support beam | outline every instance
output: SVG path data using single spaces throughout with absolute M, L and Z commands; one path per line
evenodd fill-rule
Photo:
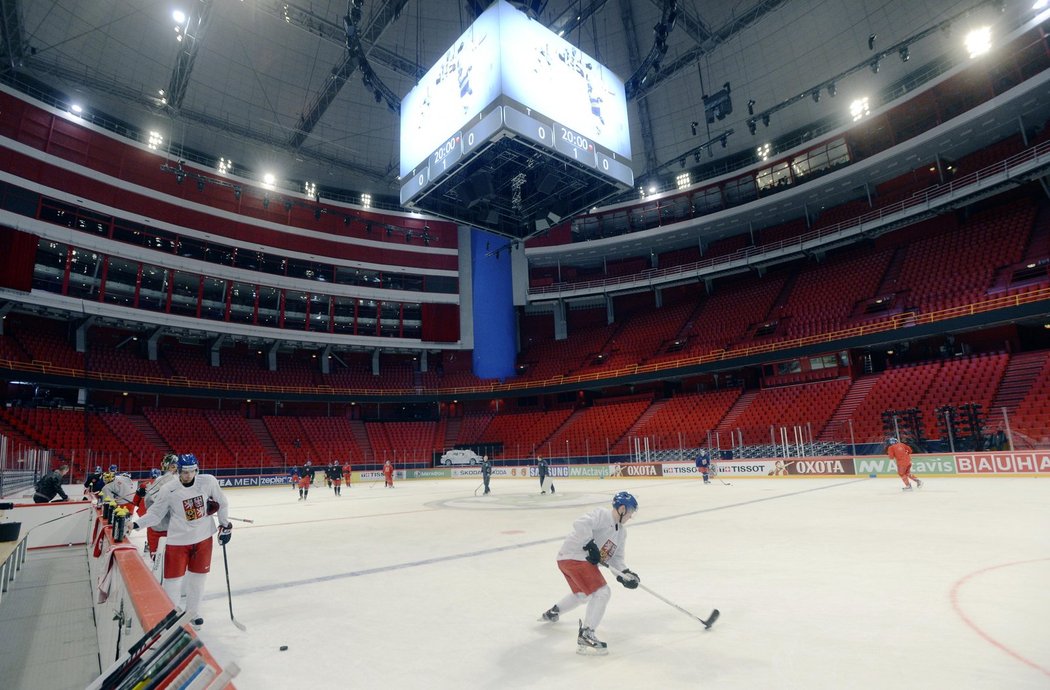
M 646 100 L 639 98 L 637 103 L 639 126 L 641 131 L 643 147 L 646 163 L 645 172 L 651 175 L 658 167 L 658 162 L 656 158 L 656 149 L 652 131 L 652 124 Z M 621 18 L 627 38 L 626 42 L 630 64 L 636 68 L 640 65 L 639 51 L 634 39 L 637 34 L 630 0 L 619 0 L 621 13 Z
M 33 52 L 27 43 L 22 18 L 21 4 L 20 0 L 0 0 L 0 56 L 0 73 L 14 73 L 22 66 L 24 57 Z
M 357 66 L 358 59 L 348 51 L 332 72 L 332 76 L 328 79 L 309 107 L 300 117 L 287 144 L 295 150 L 302 146 Z M 374 44 L 381 36 L 386 29 L 400 14 L 408 0 L 386 0 L 376 9 L 370 21 L 363 31 L 357 33 L 362 46 Z
M 80 353 L 85 353 L 87 348 L 87 334 L 90 328 L 97 320 L 97 316 L 91 315 L 79 322 L 76 328 L 75 335 L 75 350 Z
M 632 94 L 631 99 L 641 100 L 659 84 L 674 76 L 683 69 L 694 66 L 701 56 L 710 52 L 736 34 L 752 25 L 769 13 L 785 4 L 790 0 L 762 0 L 745 12 L 735 17 L 720 28 L 709 34 L 708 38 L 692 49 L 684 53 L 671 63 L 667 65 L 656 74 L 649 77 L 644 85 L 639 85 Z
M 269 371 L 273 372 L 277 371 L 277 353 L 280 345 L 280 341 L 274 341 L 266 351 L 267 363 L 267 367 Z
M 166 96 L 167 100 L 167 108 L 172 112 L 178 112 L 186 93 L 195 61 L 206 32 L 210 17 L 211 5 L 211 0 L 197 0 L 192 6 L 182 34 L 183 38 L 179 43 L 179 48 Z
M 330 356 L 332 348 L 332 344 L 327 344 L 323 349 L 321 353 L 320 372 L 325 375 L 330 374 Z
M 150 333 L 147 339 L 147 353 L 149 361 L 157 361 L 158 357 L 158 345 L 160 337 L 165 333 L 165 327 L 158 327 Z
M 224 334 L 219 334 L 209 345 L 209 352 L 210 366 L 215 367 L 220 367 L 220 353 L 222 345 L 227 336 Z

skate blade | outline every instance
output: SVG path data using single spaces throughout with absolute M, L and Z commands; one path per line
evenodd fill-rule
M 608 654 L 608 648 L 597 648 L 586 645 L 578 645 L 576 654 L 587 656 L 604 656 Z

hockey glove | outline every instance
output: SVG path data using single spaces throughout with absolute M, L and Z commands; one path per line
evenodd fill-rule
M 213 499 L 209 498 L 207 501 L 207 515 L 212 515 L 218 512 L 219 508 L 219 503 Z
M 587 551 L 586 561 L 590 563 L 596 565 L 601 561 L 601 555 L 599 549 L 593 540 L 591 540 L 586 544 L 584 545 L 583 550 Z
M 140 497 L 145 497 L 147 492 L 146 488 L 143 486 L 139 486 L 137 490 L 136 491 L 136 495 Z
M 134 530 L 140 529 L 140 528 L 137 522 L 132 522 L 131 525 L 131 529 Z
M 218 532 L 218 541 L 221 546 L 225 546 L 230 540 L 232 536 L 232 523 L 224 526 L 220 526 Z
M 617 581 L 623 585 L 626 589 L 636 589 L 640 583 L 640 577 L 632 571 L 625 568 L 621 575 L 617 576 Z

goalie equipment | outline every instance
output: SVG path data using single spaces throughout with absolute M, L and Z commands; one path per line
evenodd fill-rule
M 579 622 L 578 645 L 577 653 L 583 655 L 606 655 L 608 651 L 606 643 L 598 640 L 593 629 L 583 626 L 582 621 Z

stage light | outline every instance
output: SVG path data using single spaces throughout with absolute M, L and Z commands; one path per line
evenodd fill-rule
M 206 180 L 202 177 L 197 177 L 197 188 L 199 192 L 203 192 L 205 188 Z
M 691 131 L 693 136 L 696 136 L 699 123 L 698 121 L 692 121 L 690 127 L 691 125 Z
M 877 38 L 877 34 L 871 33 L 868 38 L 868 44 L 869 50 L 874 50 L 875 42 Z
M 902 46 L 899 51 L 899 57 L 902 62 L 908 62 L 910 58 L 909 50 L 908 46 Z
M 869 65 L 871 70 L 873 74 L 878 74 L 880 69 L 880 62 L 879 58 L 875 58 Z
M 757 122 L 753 119 L 749 119 L 747 122 L 748 129 L 751 135 L 755 135 L 757 130 Z
M 819 88 L 811 91 L 811 96 L 814 103 L 819 103 L 821 92 Z
M 975 58 L 987 53 L 991 50 L 991 30 L 989 26 L 984 26 L 969 32 L 964 39 L 964 43 L 968 51 L 970 58 Z
M 762 115 L 762 120 L 764 127 L 768 127 L 770 123 L 770 118 L 769 114 L 766 114 Z
M 828 95 L 834 98 L 837 94 L 837 89 L 836 84 L 833 82 L 827 86 Z

